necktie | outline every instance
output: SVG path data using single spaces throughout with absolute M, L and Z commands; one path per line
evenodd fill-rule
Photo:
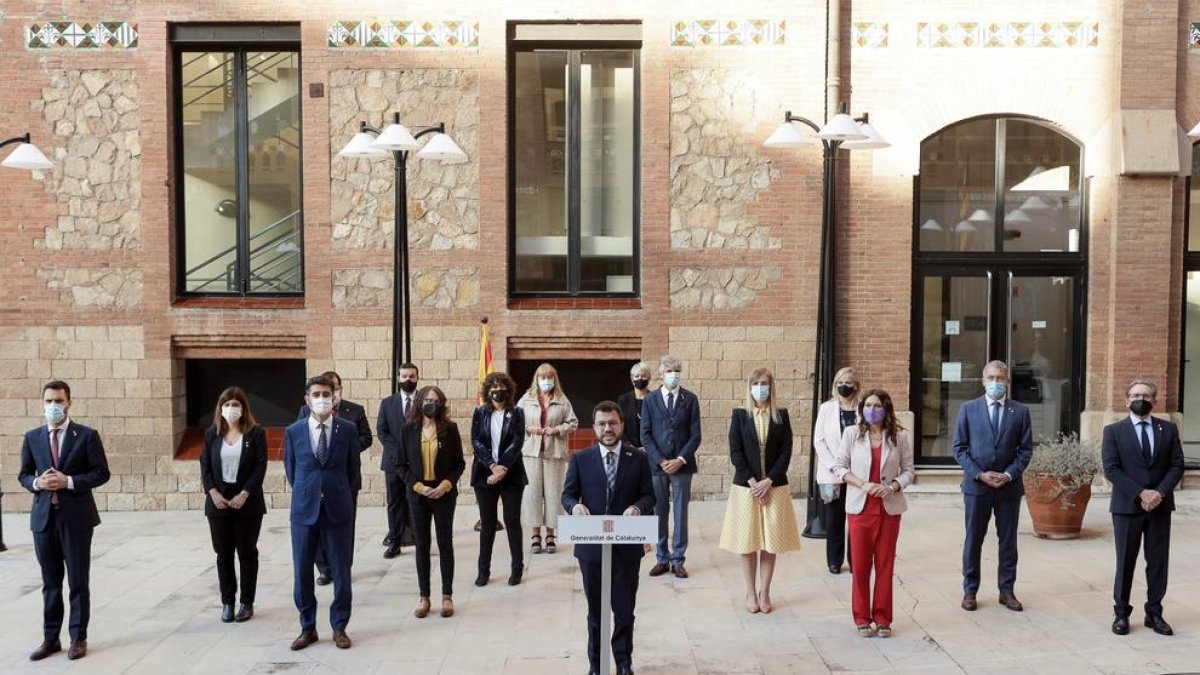
M 607 500 L 610 504 L 615 487 L 616 469 L 616 453 L 613 451 L 606 451 L 605 456 L 605 468 L 607 476 Z
M 999 430 L 1000 408 L 1001 403 L 997 401 L 992 403 L 992 408 L 991 423 L 994 434 L 998 436 Z
M 669 392 L 667 400 L 667 406 L 669 415 L 673 416 L 674 410 L 674 404 L 675 396 L 674 392 Z
M 326 431 L 326 425 L 323 423 L 319 425 L 319 437 L 316 452 L 316 460 L 322 465 L 326 464 L 329 454 L 328 441 Z
M 407 419 L 409 415 L 410 409 L 411 398 L 407 396 L 403 396 L 403 418 Z
M 59 466 L 59 443 L 58 439 L 59 429 L 52 429 L 50 432 L 50 446 L 52 463 L 53 467 L 57 470 Z M 57 492 L 51 492 L 51 502 L 56 505 L 59 503 Z
M 1142 449 L 1142 455 L 1148 466 L 1151 463 L 1152 459 L 1151 445 L 1148 433 L 1149 422 L 1144 421 L 1139 422 L 1140 430 L 1140 438 Z

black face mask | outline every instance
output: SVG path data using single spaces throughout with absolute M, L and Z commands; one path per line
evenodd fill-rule
M 412 380 L 401 380 L 399 383 L 399 388 L 406 393 L 412 393 L 417 387 L 417 382 Z
M 649 379 L 634 379 L 633 382 L 634 387 L 639 390 L 644 390 L 648 388 L 649 383 Z
M 508 397 L 508 390 L 495 390 L 490 392 L 489 396 L 492 401 L 496 403 L 502 403 L 507 401 Z
M 1128 408 L 1136 415 L 1142 417 L 1150 414 L 1153 406 L 1151 402 L 1143 399 L 1131 401 Z
M 427 402 L 422 405 L 421 412 L 427 418 L 433 419 L 439 416 L 443 407 L 441 403 Z
M 844 398 L 848 398 L 858 391 L 856 387 L 849 385 L 838 385 L 837 390 L 838 394 Z

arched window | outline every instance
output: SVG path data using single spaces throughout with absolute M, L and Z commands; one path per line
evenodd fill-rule
M 1086 205 L 1082 145 L 1046 122 L 1027 118 L 994 117 L 972 119 L 944 128 L 923 141 L 914 212 L 914 272 L 912 389 L 918 460 L 926 464 L 952 463 L 953 428 L 960 404 L 983 394 L 980 379 L 985 363 L 996 358 L 1010 364 L 1010 396 L 1030 406 L 1036 440 L 1077 429 L 1082 397 Z

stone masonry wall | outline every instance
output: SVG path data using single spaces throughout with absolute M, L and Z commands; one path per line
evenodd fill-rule
M 416 306 L 440 309 L 469 308 L 477 305 L 479 294 L 479 271 L 475 269 L 452 269 L 428 268 L 414 271 L 410 286 L 411 301 Z M 339 269 L 333 271 L 333 307 L 338 308 L 392 308 L 392 271 L 388 269 Z
M 760 268 L 675 268 L 670 271 L 670 300 L 672 308 L 739 309 L 748 306 L 760 292 L 766 290 L 770 282 L 781 279 L 782 269 L 776 265 Z

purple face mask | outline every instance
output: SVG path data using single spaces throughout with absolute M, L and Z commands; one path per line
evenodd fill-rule
M 885 410 L 882 408 L 873 408 L 863 407 L 863 417 L 866 422 L 873 425 L 882 423 L 885 417 Z

